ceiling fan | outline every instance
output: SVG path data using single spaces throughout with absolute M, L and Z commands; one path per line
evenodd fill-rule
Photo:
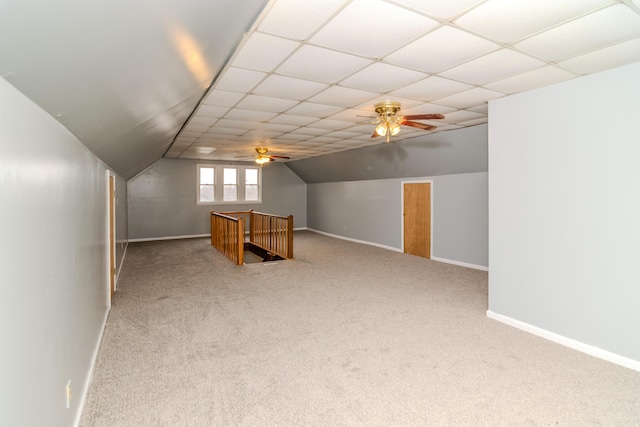
M 268 148 L 264 148 L 256 147 L 255 149 L 258 154 L 256 157 L 255 162 L 260 165 L 263 165 L 271 161 L 275 161 L 275 159 L 290 159 L 290 157 L 283 156 L 271 155 L 267 154 L 268 152 Z
M 386 136 L 386 142 L 390 142 L 390 137 L 399 133 L 402 125 L 413 127 L 423 130 L 435 130 L 436 126 L 420 123 L 412 120 L 425 120 L 444 119 L 443 114 L 426 114 L 402 116 L 397 114 L 401 107 L 400 102 L 394 102 L 387 101 L 375 104 L 375 110 L 378 116 L 375 122 L 377 125 L 371 137 Z

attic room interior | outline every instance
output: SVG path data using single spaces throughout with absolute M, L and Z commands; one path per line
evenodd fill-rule
M 2 315 L 2 421 L 8 425 L 521 425 L 632 425 L 640 420 L 640 267 L 639 128 L 636 122 L 640 107 L 640 0 L 328 0 L 320 2 L 293 0 L 212 0 L 87 2 L 26 0 L 0 3 L 0 112 L 3 287 L 6 303 Z M 295 259 L 242 269 L 220 259 L 207 242 L 210 211 L 255 211 L 294 217 Z M 407 255 L 406 190 L 417 184 L 429 185 L 428 256 Z M 198 353 L 178 357 L 149 339 L 154 318 L 166 330 L 188 329 L 185 323 L 168 321 L 181 313 L 212 326 L 213 336 L 197 335 Z M 122 390 L 118 379 L 137 378 L 146 365 L 163 370 L 150 359 L 155 354 L 178 363 L 165 377 Z M 171 283 L 144 302 L 132 277 Z M 107 342 L 139 364 L 117 368 L 124 359 L 100 359 Z M 114 332 L 142 334 L 140 351 L 129 350 Z M 203 358 L 216 361 L 202 374 L 181 378 Z M 249 331 L 265 338 L 252 341 L 264 352 L 241 352 Z M 191 311 L 179 305 L 187 289 L 196 290 Z M 118 323 L 123 307 L 132 307 L 136 319 Z M 349 327 L 376 344 L 365 344 L 346 334 Z M 262 166 L 254 162 L 264 148 L 273 159 Z M 440 329 L 460 320 L 456 334 Z M 388 122 L 375 108 L 393 109 Z M 208 184 L 215 190 L 208 200 L 201 192 Z M 223 187 L 238 189 L 228 200 Z M 284 352 L 284 331 L 292 335 Z M 383 335 L 370 335 L 374 324 Z M 108 408 L 109 395 L 119 404 Z

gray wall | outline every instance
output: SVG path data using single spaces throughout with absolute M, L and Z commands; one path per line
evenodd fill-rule
M 262 180 L 263 188 L 261 204 L 196 205 L 196 165 L 213 162 L 186 160 L 161 159 L 128 182 L 129 202 L 129 239 L 152 239 L 157 238 L 201 235 L 210 233 L 210 211 L 246 211 L 250 209 L 263 212 L 281 215 L 294 215 L 294 226 L 299 229 L 307 226 L 306 198 L 306 184 L 283 163 L 274 163 L 263 167 Z
M 489 305 L 490 312 L 628 359 L 640 362 L 640 177 L 640 127 L 637 122 L 640 109 L 640 63 L 494 101 L 490 104 L 489 149 L 490 172 L 489 176 L 490 246 Z
M 307 183 L 333 182 L 430 176 L 447 175 L 488 171 L 487 124 L 465 128 L 429 134 L 405 140 L 394 141 L 364 148 L 316 157 L 288 163 L 289 167 Z
M 107 169 L 74 137 L 56 121 L 0 77 L 0 199 L 3 203 L 0 227 L 0 258 L 2 262 L 2 287 L 4 304 L 0 314 L 0 331 L 4 347 L 0 354 L 0 412 L 3 426 L 72 426 L 79 415 L 80 405 L 90 378 L 93 357 L 98 345 L 108 306 Z M 70 379 L 72 390 L 71 407 L 66 409 L 66 385 Z
M 432 227 L 432 258 L 478 267 L 488 267 L 488 253 L 487 172 L 418 178 L 374 180 L 308 184 L 308 227 L 319 231 L 394 249 L 402 250 L 402 183 L 418 180 L 432 180 Z

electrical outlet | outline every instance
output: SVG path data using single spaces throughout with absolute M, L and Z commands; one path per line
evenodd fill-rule
M 69 380 L 66 386 L 66 406 L 68 410 L 70 408 L 71 394 L 71 380 Z

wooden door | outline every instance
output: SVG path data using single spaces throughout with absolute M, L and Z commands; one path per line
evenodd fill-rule
M 431 183 L 405 183 L 403 188 L 404 202 L 403 210 L 404 222 L 404 252 L 410 254 L 430 258 L 431 252 Z
M 111 299 L 115 290 L 115 181 L 114 176 L 109 175 L 109 256 L 110 264 L 109 268 L 110 288 L 109 295 Z

